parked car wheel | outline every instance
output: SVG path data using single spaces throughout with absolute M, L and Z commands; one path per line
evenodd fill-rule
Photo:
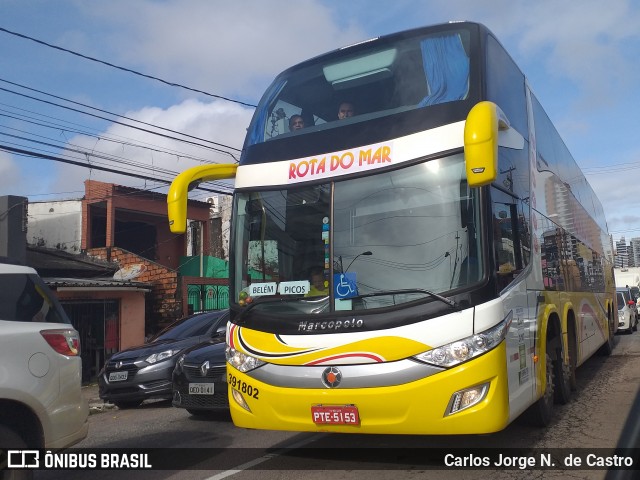
M 22 449 L 27 448 L 27 444 L 21 436 L 13 430 L 0 424 L 0 448 L 5 449 Z M 29 480 L 33 478 L 33 470 L 24 469 L 22 470 L 6 470 L 8 458 L 0 452 L 0 479 L 5 480 Z

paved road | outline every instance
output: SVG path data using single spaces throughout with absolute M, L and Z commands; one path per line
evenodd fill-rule
M 479 448 L 507 449 L 512 448 L 528 449 L 534 454 L 550 451 L 561 460 L 563 451 L 547 449 L 598 449 L 615 447 L 640 384 L 640 332 L 629 335 L 617 335 L 614 354 L 609 357 L 594 357 L 578 369 L 578 391 L 567 405 L 559 406 L 551 426 L 545 429 L 538 429 L 516 422 L 498 434 L 471 436 L 414 436 L 307 434 L 245 430 L 234 427 L 226 413 L 203 419 L 190 416 L 186 411 L 174 408 L 165 402 L 147 402 L 140 408 L 132 410 L 109 410 L 90 416 L 90 435 L 77 447 L 98 449 L 121 448 L 189 448 L 197 467 L 208 470 L 163 471 L 64 471 L 65 480 L 88 478 L 93 480 L 110 479 L 117 475 L 119 480 L 136 479 L 220 479 L 229 477 L 245 480 L 298 479 L 303 475 L 305 480 L 356 478 L 371 480 L 390 478 L 431 478 L 474 479 L 490 477 L 499 479 L 524 478 L 556 478 L 603 479 L 606 471 L 583 470 L 573 471 L 528 469 L 520 470 L 485 469 L 481 470 L 429 470 L 425 465 L 424 454 L 439 449 L 449 449 L 457 453 Z M 35 479 L 59 479 L 63 472 L 38 471 Z M 169 463 L 175 450 L 166 452 Z M 293 447 L 293 450 L 276 450 L 283 447 Z

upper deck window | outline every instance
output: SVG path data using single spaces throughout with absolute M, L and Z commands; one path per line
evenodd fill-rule
M 344 49 L 315 59 L 288 70 L 279 76 L 264 95 L 254 115 L 247 139 L 248 146 L 287 136 L 295 136 L 394 114 L 467 98 L 469 90 L 469 31 L 458 29 L 426 35 L 398 37 L 394 40 L 379 40 Z M 341 108 L 349 113 L 339 115 Z

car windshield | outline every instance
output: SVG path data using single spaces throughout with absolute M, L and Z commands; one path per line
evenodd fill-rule
M 206 313 L 204 314 L 198 314 L 178 320 L 164 329 L 151 339 L 150 342 L 172 340 L 178 340 L 196 336 L 205 335 L 213 323 L 217 322 L 220 316 L 213 314 Z

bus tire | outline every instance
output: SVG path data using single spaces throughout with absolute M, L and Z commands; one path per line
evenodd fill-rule
M 614 339 L 615 335 L 613 322 L 611 316 L 610 312 L 607 317 L 608 337 L 607 341 L 602 345 L 598 351 L 599 355 L 609 356 L 613 352 L 614 346 Z
M 545 356 L 546 382 L 545 390 L 542 396 L 525 412 L 527 423 L 537 427 L 546 427 L 550 422 L 553 414 L 554 396 L 554 369 L 552 360 L 548 352 Z
M 569 356 L 570 376 L 570 385 L 571 391 L 577 391 L 577 380 L 576 376 L 577 362 L 577 338 L 575 332 L 575 326 L 572 322 L 568 327 L 568 352 Z
M 571 395 L 571 378 L 572 376 L 571 359 L 565 359 L 565 351 L 562 345 L 556 351 L 556 355 L 555 360 L 552 361 L 554 374 L 554 402 L 563 405 L 569 402 Z

